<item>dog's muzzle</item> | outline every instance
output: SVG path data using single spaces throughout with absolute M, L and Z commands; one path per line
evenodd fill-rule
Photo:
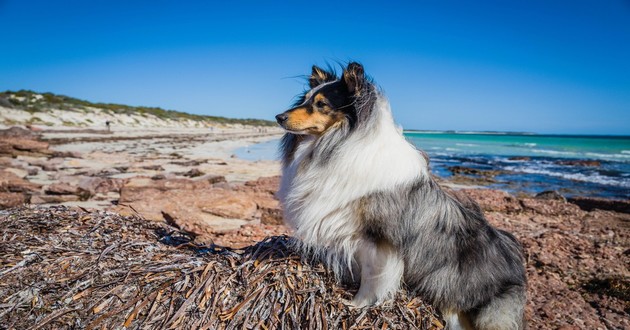
M 278 124 L 282 125 L 287 121 L 288 117 L 289 116 L 285 113 L 282 113 L 275 116 L 275 117 Z

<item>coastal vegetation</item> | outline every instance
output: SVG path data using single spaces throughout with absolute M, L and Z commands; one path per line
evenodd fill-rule
M 21 90 L 17 91 L 10 91 L 0 92 L 0 107 L 3 107 L 27 111 L 32 114 L 44 112 L 44 113 L 54 109 L 78 112 L 87 112 L 97 110 L 114 115 L 152 115 L 163 120 L 190 120 L 198 122 L 211 122 L 221 124 L 237 124 L 257 126 L 275 126 L 275 122 L 259 119 L 247 118 L 243 119 L 239 118 L 228 118 L 220 116 L 197 115 L 179 111 L 163 109 L 158 107 L 138 106 L 133 106 L 111 103 L 96 103 L 68 96 L 51 93 L 39 93 L 29 90 Z

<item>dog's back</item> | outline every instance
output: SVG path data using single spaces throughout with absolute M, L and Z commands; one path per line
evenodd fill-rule
M 526 282 L 520 244 L 511 234 L 494 228 L 488 224 L 477 204 L 469 198 L 458 193 L 445 193 L 433 179 L 425 178 L 395 191 L 379 192 L 363 198 L 364 235 L 369 239 L 377 241 L 389 241 L 404 257 L 404 281 L 411 290 L 417 291 L 430 300 L 450 319 L 459 318 L 463 324 L 467 318 L 477 329 L 522 329 Z

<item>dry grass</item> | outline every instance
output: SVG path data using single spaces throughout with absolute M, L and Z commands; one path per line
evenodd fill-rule
M 430 306 L 401 292 L 396 299 L 376 308 L 352 309 L 343 304 L 343 299 L 351 298 L 353 289 L 337 284 L 321 264 L 305 262 L 291 250 L 289 237 L 273 237 L 241 250 L 193 245 L 185 235 L 171 228 L 146 222 L 137 218 L 126 218 L 112 213 L 96 212 L 91 213 L 63 207 L 46 208 L 22 208 L 0 211 L 0 328 L 19 329 L 63 328 L 82 329 L 231 329 L 235 328 L 288 329 L 363 329 L 380 328 L 418 329 L 441 328 L 442 324 Z

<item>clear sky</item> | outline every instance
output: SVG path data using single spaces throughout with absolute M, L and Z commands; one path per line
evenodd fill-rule
M 517 0 L 501 1 L 289 1 L 284 3 L 261 1 L 102 1 L 98 0 L 56 1 L 0 0 L 0 90 L 28 89 L 62 94 L 91 101 L 153 106 L 200 114 L 271 119 L 286 108 L 305 86 L 300 76 L 309 74 L 311 65 L 358 60 L 389 97 L 397 121 L 407 129 L 524 131 L 546 133 L 605 134 L 630 134 L 630 0 L 582 1 Z

